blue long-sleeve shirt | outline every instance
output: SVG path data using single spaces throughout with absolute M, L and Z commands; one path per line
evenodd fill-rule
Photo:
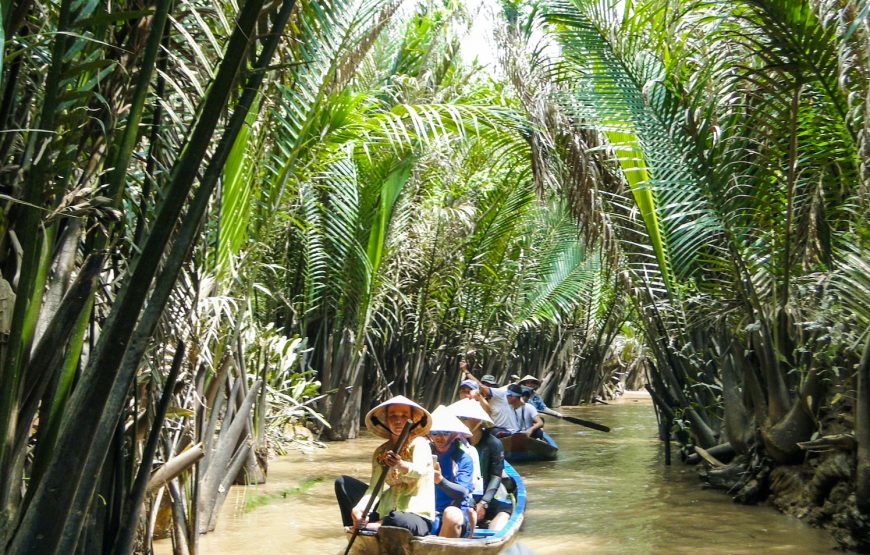
M 542 412 L 548 408 L 542 398 L 537 394 L 536 394 L 530 398 L 528 402 L 538 410 L 538 412 Z
M 443 480 L 435 486 L 436 500 L 436 511 L 441 512 L 447 507 L 452 505 L 466 510 L 471 504 L 471 493 L 473 489 L 473 474 L 474 466 L 471 456 L 460 449 L 455 443 L 452 448 L 445 453 L 437 454 Z

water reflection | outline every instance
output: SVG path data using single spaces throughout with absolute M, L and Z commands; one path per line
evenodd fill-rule
M 527 516 L 516 553 L 556 554 L 583 553 L 657 554 L 662 553 L 824 553 L 832 551 L 834 543 L 826 532 L 808 527 L 769 508 L 735 505 L 726 494 L 700 489 L 694 470 L 680 464 L 664 467 L 661 446 L 655 438 L 656 420 L 647 401 L 627 401 L 620 404 L 569 409 L 564 412 L 612 426 L 609 435 L 568 423 L 547 421 L 547 428 L 561 446 L 559 460 L 518 466 L 530 490 Z M 334 502 L 332 480 L 341 473 L 368 479 L 370 454 L 381 441 L 375 438 L 364 438 L 304 454 L 300 453 L 271 462 L 268 484 L 254 488 L 238 488 L 231 493 L 215 532 L 201 538 L 200 552 L 211 555 L 270 553 L 312 554 L 342 552 L 346 542 L 340 533 L 339 514 Z M 254 499 L 268 499 L 268 503 L 246 511 Z M 171 553 L 168 542 L 160 542 L 158 553 Z

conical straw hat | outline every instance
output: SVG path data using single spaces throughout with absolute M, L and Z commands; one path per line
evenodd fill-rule
M 457 433 L 469 438 L 472 434 L 468 427 L 456 416 L 455 416 L 451 410 L 440 404 L 432 414 L 432 424 L 430 431 Z
M 451 404 L 448 408 L 452 411 L 454 415 L 460 418 L 469 418 L 482 421 L 485 426 L 491 426 L 494 424 L 490 416 L 483 408 L 478 401 L 466 398 Z
M 432 421 L 432 416 L 428 411 L 418 404 L 402 395 L 398 395 L 388 400 L 383 402 L 372 409 L 368 412 L 365 418 L 366 427 L 372 433 L 378 436 L 386 439 L 390 439 L 392 435 L 387 423 L 386 412 L 389 405 L 406 405 L 411 407 L 412 420 L 414 423 L 412 430 L 412 435 L 423 435 L 428 434 Z

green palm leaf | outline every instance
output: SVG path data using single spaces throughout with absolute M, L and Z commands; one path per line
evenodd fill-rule
M 522 290 L 516 318 L 518 327 L 532 328 L 541 326 L 545 322 L 558 324 L 572 315 L 577 308 L 589 305 L 593 299 L 594 287 L 601 270 L 596 257 L 588 258 L 579 241 L 579 228 L 567 215 L 567 211 L 561 205 L 550 208 L 533 221 L 537 229 L 530 229 L 528 234 L 540 236 L 530 247 L 530 257 L 533 261 L 529 268 L 522 273 Z
M 237 255 L 247 239 L 247 229 L 252 209 L 251 204 L 254 198 L 254 165 L 257 158 L 258 145 L 251 145 L 251 126 L 255 125 L 259 112 L 259 106 L 254 106 L 246 117 L 246 124 L 237 137 L 224 168 L 224 177 L 221 192 L 222 197 L 217 247 L 217 274 L 222 277 L 230 270 L 231 258 Z

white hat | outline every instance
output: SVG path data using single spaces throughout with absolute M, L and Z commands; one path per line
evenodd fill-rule
M 490 426 L 494 424 L 490 416 L 483 408 L 477 400 L 466 398 L 458 401 L 452 404 L 448 407 L 457 418 L 467 418 L 479 420 L 485 425 Z
M 366 427 L 372 433 L 378 436 L 389 440 L 393 436 L 387 424 L 386 412 L 388 405 L 406 405 L 410 407 L 414 426 L 412 430 L 412 435 L 423 435 L 428 434 L 432 421 L 432 416 L 428 411 L 418 404 L 402 395 L 398 395 L 388 400 L 383 402 L 372 409 L 368 412 L 365 418 Z
M 443 405 L 439 405 L 432 413 L 432 425 L 429 431 L 447 432 L 460 434 L 467 438 L 471 436 L 472 434 L 468 427 L 454 415 L 452 411 Z

